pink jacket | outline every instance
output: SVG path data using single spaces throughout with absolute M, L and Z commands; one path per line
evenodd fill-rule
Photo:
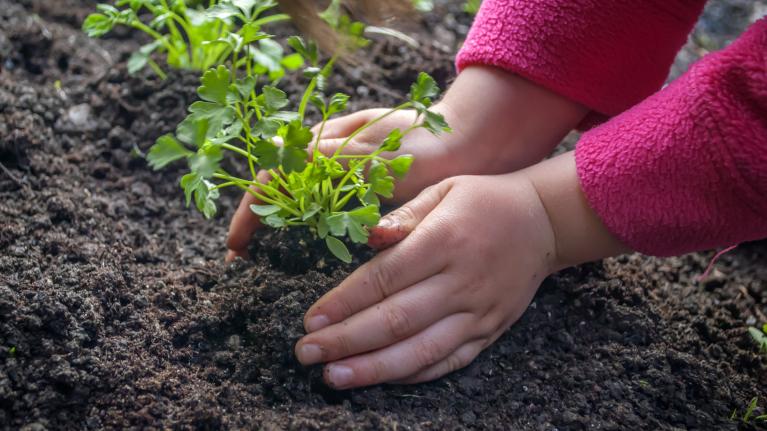
M 588 201 L 611 232 L 633 249 L 653 255 L 673 255 L 767 237 L 767 18 L 757 22 L 727 49 L 706 56 L 676 81 L 660 91 L 678 49 L 682 46 L 706 2 L 695 0 L 485 0 L 457 61 L 459 70 L 473 64 L 492 65 L 506 69 L 561 94 L 592 109 L 585 125 L 592 125 L 609 117 L 613 118 L 583 135 L 575 151 L 578 173 Z

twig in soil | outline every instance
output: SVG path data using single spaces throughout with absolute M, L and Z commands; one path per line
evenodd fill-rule
M 0 169 L 15 183 L 21 188 L 25 188 L 25 184 L 19 179 L 1 162 L 0 163 Z

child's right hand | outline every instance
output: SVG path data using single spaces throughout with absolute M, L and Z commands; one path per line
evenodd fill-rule
M 425 188 L 451 176 L 473 174 L 494 174 L 512 172 L 537 162 L 550 153 L 566 134 L 578 124 L 587 112 L 585 108 L 528 81 L 499 69 L 485 66 L 468 67 L 461 73 L 441 101 L 431 109 L 444 115 L 453 132 L 436 136 L 421 128 L 406 136 L 399 151 L 395 153 L 384 153 L 385 157 L 395 157 L 400 154 L 412 154 L 415 160 L 409 175 L 397 183 L 393 202 L 400 203 L 410 200 Z M 250 205 L 259 203 L 249 194 L 245 194 L 231 222 L 227 242 L 228 249 L 227 260 L 247 256 L 247 247 L 253 234 L 260 226 L 259 218 L 249 210 Z M 368 153 L 377 148 L 390 131 L 396 128 L 403 130 L 413 124 L 415 111 L 400 111 L 366 129 L 344 148 L 345 153 Z M 331 155 L 344 139 L 357 129 L 386 110 L 370 109 L 328 121 L 323 130 L 319 147 L 322 154 Z

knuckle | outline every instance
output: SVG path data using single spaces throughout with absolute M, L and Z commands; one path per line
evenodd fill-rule
M 437 341 L 429 339 L 420 341 L 416 347 L 415 352 L 415 357 L 416 365 L 421 369 L 426 368 L 438 362 L 443 356 L 443 349 Z
M 384 326 L 389 334 L 395 339 L 398 340 L 410 335 L 412 328 L 411 320 L 405 310 L 396 306 L 388 306 L 383 311 Z
M 387 366 L 383 361 L 379 360 L 373 360 L 370 367 L 369 372 L 362 376 L 365 381 L 362 382 L 363 385 L 370 385 L 380 383 L 387 381 Z
M 395 274 L 392 266 L 385 263 L 380 263 L 372 265 L 368 273 L 368 283 L 372 289 L 375 289 L 378 293 L 380 300 L 382 300 L 389 296 L 389 288 L 395 279 Z
M 339 321 L 343 320 L 351 316 L 355 313 L 355 309 L 349 301 L 349 300 L 344 297 L 339 295 L 339 296 L 336 300 L 337 307 L 341 314 Z
M 464 358 L 457 354 L 453 354 L 446 359 L 446 365 L 445 374 L 449 374 L 454 372 L 468 365 L 468 363 L 472 360 Z
M 333 348 L 331 353 L 334 358 L 342 358 L 348 356 L 352 354 L 351 349 L 351 345 L 350 341 L 347 336 L 343 335 L 339 335 L 334 338 Z
M 403 205 L 389 214 L 389 217 L 395 220 L 400 223 L 410 223 L 414 220 L 416 220 L 416 213 L 410 205 Z

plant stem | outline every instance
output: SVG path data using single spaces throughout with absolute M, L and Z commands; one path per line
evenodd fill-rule
M 284 21 L 290 21 L 290 16 L 286 14 L 276 14 L 265 17 L 261 18 L 252 22 L 253 25 L 262 26 L 270 23 Z
M 412 106 L 412 102 L 406 102 L 396 107 L 374 119 L 359 128 L 347 137 L 341 145 L 337 148 L 332 157 L 332 158 L 336 158 L 341 152 L 348 143 L 358 135 L 370 127 L 376 124 L 391 115 L 398 111 L 408 108 Z
M 297 217 L 301 217 L 301 213 L 288 205 L 280 199 L 274 199 L 263 194 L 255 190 L 250 186 L 257 186 L 260 190 L 274 192 L 287 198 L 287 196 L 265 184 L 254 184 L 248 181 L 233 177 L 224 173 L 215 173 L 213 177 L 227 181 L 246 191 L 261 201 L 265 203 L 277 206 Z
M 163 81 L 167 79 L 167 75 L 155 61 L 150 58 L 146 61 L 150 67 L 158 76 Z
M 173 45 L 169 43 L 165 37 L 148 26 L 141 22 L 137 20 L 138 21 L 133 21 L 130 25 L 134 28 L 138 30 L 142 31 L 146 33 L 155 39 L 161 41 L 163 45 L 170 53 L 172 53 L 178 57 L 180 57 L 177 49 Z

